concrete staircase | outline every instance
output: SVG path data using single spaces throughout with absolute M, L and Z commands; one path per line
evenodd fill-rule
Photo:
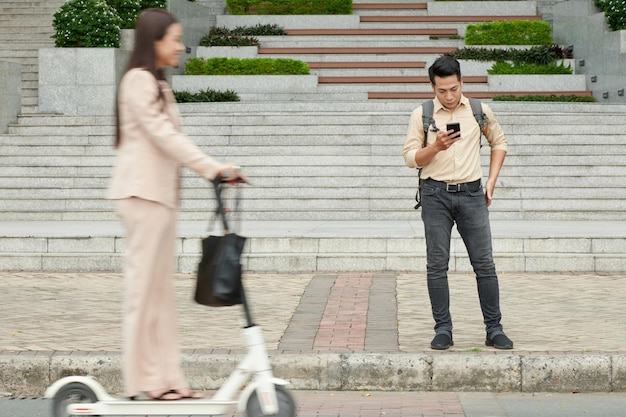
M 38 109 L 38 49 L 54 47 L 54 41 L 51 37 L 54 33 L 52 26 L 53 15 L 64 2 L 64 0 L 3 0 L 0 6 L 0 60 L 18 63 L 22 65 L 22 113 L 36 113 Z
M 385 89 L 395 77 L 404 77 L 395 92 L 405 91 L 408 77 L 431 98 L 424 70 L 440 51 L 431 51 L 416 59 L 414 55 L 348 54 L 307 54 L 307 61 L 316 63 L 324 93 L 302 99 L 299 95 L 286 96 L 280 101 L 262 100 L 262 96 L 236 103 L 181 104 L 184 129 L 196 143 L 221 160 L 237 162 L 254 180 L 243 192 L 243 232 L 250 238 L 245 261 L 247 270 L 288 272 L 303 271 L 424 270 L 424 241 L 418 212 L 413 209 L 417 173 L 403 165 L 401 153 L 410 112 L 421 103 L 419 99 L 387 98 L 372 101 L 365 98 L 372 85 Z M 509 152 L 491 210 L 497 266 L 502 271 L 575 271 L 614 272 L 626 269 L 625 212 L 626 187 L 621 180 L 626 173 L 626 144 L 620 139 L 626 125 L 622 117 L 626 107 L 618 105 L 490 102 L 510 141 Z M 113 121 L 112 117 L 23 114 L 0 140 L 3 152 L 0 158 L 0 269 L 63 270 L 119 270 L 124 247 L 123 232 L 112 212 L 112 203 L 103 199 L 114 160 L 112 144 Z M 185 170 L 177 257 L 179 271 L 193 271 L 198 260 L 199 239 L 207 234 L 207 224 L 213 209 L 212 191 L 206 182 Z M 414 37 L 430 35 L 388 33 L 389 27 L 366 29 L 383 32 L 304 35 L 296 32 L 287 39 L 293 46 L 263 43 L 268 50 L 280 48 L 390 48 L 389 43 L 418 42 Z M 451 269 L 469 270 L 462 243 L 456 236 Z M 420 47 L 448 47 L 458 41 L 419 38 Z M 466 79 L 468 95 L 485 81 L 476 73 Z M 488 146 L 483 147 L 484 164 L 488 164 Z M 379 82 L 360 83 L 363 76 Z M 410 9 L 418 17 L 423 8 Z
M 451 6 L 444 2 L 428 2 L 418 3 L 409 0 L 354 2 L 354 16 L 336 16 L 331 21 L 315 17 L 253 16 L 217 16 L 217 25 L 231 27 L 255 24 L 262 20 L 266 23 L 274 23 L 286 28 L 288 36 L 259 36 L 258 57 L 295 58 L 309 63 L 312 74 L 319 76 L 317 93 L 321 96 L 336 95 L 359 101 L 365 96 L 371 99 L 404 99 L 423 100 L 432 96 L 426 69 L 439 56 L 465 46 L 462 38 L 468 24 L 496 20 L 541 20 L 535 2 L 498 3 L 495 9 L 484 2 L 461 3 L 467 7 Z M 570 89 L 559 84 L 560 80 L 555 76 L 542 87 L 529 80 L 527 88 L 523 82 L 515 86 L 496 88 L 497 82 L 490 83 L 486 70 L 492 63 L 463 63 L 466 95 L 483 99 L 503 94 L 519 95 L 536 94 L 544 95 L 561 94 L 589 96 L 592 92 L 584 87 L 584 77 L 570 76 L 569 81 L 577 78 Z M 274 94 L 255 95 L 244 91 L 239 91 L 243 100 L 280 100 L 285 98 Z

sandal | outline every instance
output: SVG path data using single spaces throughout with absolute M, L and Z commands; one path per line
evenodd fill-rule
M 174 390 L 168 390 L 170 391 L 165 391 L 157 395 L 150 393 L 147 392 L 145 393 L 149 400 L 160 401 L 176 401 L 185 398 L 182 394 Z
M 170 390 L 161 392 L 157 391 L 145 392 L 140 395 L 136 396 L 130 397 L 131 400 L 137 400 L 160 401 L 176 401 L 186 399 L 201 399 L 205 398 L 205 394 L 187 389 L 182 392 L 179 390 Z
M 199 392 L 195 392 L 189 389 L 189 390 L 184 393 L 179 390 L 173 391 L 174 392 L 182 396 L 182 398 L 187 399 L 201 399 L 205 398 L 205 394 Z

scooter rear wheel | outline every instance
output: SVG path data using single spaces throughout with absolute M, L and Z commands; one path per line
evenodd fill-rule
M 285 388 L 282 386 L 279 385 L 275 386 L 278 405 L 278 412 L 272 416 L 277 417 L 296 417 L 296 406 L 295 401 L 291 393 Z M 257 393 L 253 392 L 248 400 L 246 413 L 247 417 L 266 417 L 267 415 L 263 413 Z
M 86 385 L 78 382 L 72 382 L 62 387 L 53 398 L 53 417 L 71 417 L 67 410 L 68 405 L 79 403 L 94 403 L 98 401 L 97 397 L 93 391 Z

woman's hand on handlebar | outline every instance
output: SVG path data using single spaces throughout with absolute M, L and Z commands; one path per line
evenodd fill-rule
M 249 181 L 248 177 L 240 171 L 240 167 L 236 165 L 232 164 L 223 164 L 218 171 L 218 177 L 223 181 L 229 183 L 248 183 Z

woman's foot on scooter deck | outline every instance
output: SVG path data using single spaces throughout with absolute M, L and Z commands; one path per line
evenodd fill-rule
M 189 389 L 185 389 L 181 390 L 155 391 L 146 392 L 144 393 L 148 400 L 161 401 L 174 401 L 186 399 L 201 399 L 205 397 L 205 395 L 201 393 L 195 392 Z M 135 397 L 132 398 L 135 399 Z

